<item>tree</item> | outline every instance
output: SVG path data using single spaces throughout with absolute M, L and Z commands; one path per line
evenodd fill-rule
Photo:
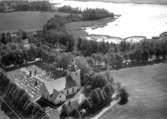
M 71 114 L 70 115 L 76 119 L 81 119 L 81 115 L 79 111 L 75 109 L 71 112 Z
M 104 59 L 104 55 L 101 53 L 94 53 L 96 54 L 92 54 L 92 56 L 96 62 L 102 62 Z
M 92 107 L 92 105 L 88 98 L 86 98 L 82 103 L 80 107 L 80 109 L 84 109 L 88 111 L 89 113 L 89 111 Z
M 64 69 L 68 69 L 67 68 L 71 63 L 73 59 L 73 58 L 72 54 L 68 53 L 65 53 L 61 54 L 59 57 L 58 55 L 57 62 L 57 67 L 60 67 Z
M 63 6 L 61 7 L 60 8 L 59 6 L 58 11 L 68 13 L 74 14 L 78 14 L 82 12 L 81 11 L 79 8 L 73 8 L 70 6 Z
M 91 85 L 93 89 L 98 88 L 102 88 L 107 84 L 107 80 L 105 79 L 104 75 L 100 74 L 95 74 L 93 77 Z
M 2 33 L 1 36 L 1 43 L 6 44 L 7 43 L 5 33 Z
M 87 61 L 90 66 L 96 65 L 95 64 L 95 62 L 93 58 L 91 57 L 87 57 Z
M 112 99 L 111 98 L 114 92 L 114 90 L 111 84 L 107 84 L 109 85 L 105 85 L 103 88 L 103 90 L 106 94 L 108 99 Z
M 60 115 L 61 118 L 67 117 L 69 115 L 68 110 L 68 108 L 66 104 L 63 104 Z
M 114 16 L 113 13 L 109 13 L 107 10 L 103 9 L 95 8 L 97 9 L 87 9 L 82 12 L 83 21 L 84 20 L 95 20 L 108 17 L 113 17 Z
M 108 100 L 106 99 L 108 99 L 103 91 L 104 90 L 99 89 L 101 88 L 97 88 L 95 89 L 91 92 L 89 97 L 90 99 L 91 101 L 92 99 L 92 108 L 88 111 L 92 113 L 98 112 L 96 111 L 99 110 L 107 104 L 108 104 Z
M 114 83 L 114 79 L 113 76 L 112 76 L 110 71 L 106 71 L 104 74 L 105 77 L 108 82 L 112 84 Z
M 1 95 L 5 94 L 9 86 L 10 82 L 10 81 L 6 76 L 4 73 L 0 72 L 0 93 Z
M 89 85 L 91 82 L 91 76 L 93 73 L 92 69 L 91 68 L 88 63 L 84 57 L 77 57 L 75 58 L 76 64 L 79 68 L 81 71 L 80 76 L 81 74 L 81 84 L 84 85 Z
M 81 70 L 83 73 L 84 74 L 89 74 L 93 71 L 92 70 L 85 58 L 86 57 L 80 57 L 82 56 L 78 57 L 75 59 L 77 65 Z
M 119 95 L 121 99 L 119 103 L 121 105 L 127 104 L 128 103 L 128 99 L 129 95 L 125 88 L 123 86 L 119 91 Z
M 100 105 L 101 101 L 102 101 L 98 92 L 95 88 L 91 93 L 90 96 L 90 97 L 92 101 L 93 105 L 92 109 L 93 107 L 92 111 L 95 112 L 100 108 Z

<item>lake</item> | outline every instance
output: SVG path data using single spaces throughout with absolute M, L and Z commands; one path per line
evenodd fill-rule
M 105 35 L 109 35 L 109 36 L 125 38 L 132 36 L 145 36 L 148 38 L 150 38 L 154 36 L 159 36 L 159 34 L 165 31 L 167 31 L 167 5 L 144 4 L 124 3 L 125 4 L 120 3 L 102 2 L 86 2 L 74 1 L 54 0 L 49 0 L 53 3 L 55 3 L 56 2 L 60 4 L 57 6 L 68 5 L 69 5 L 73 7 L 78 7 L 82 9 L 89 8 L 104 8 L 111 12 L 115 12 L 113 13 L 122 15 L 118 19 L 113 22 L 108 23 L 106 27 L 94 29 L 90 28 L 85 28 L 88 33 L 88 34 Z

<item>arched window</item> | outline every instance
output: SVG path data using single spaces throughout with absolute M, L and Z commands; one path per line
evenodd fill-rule
M 75 88 L 74 90 L 74 86 L 72 89 L 72 92 L 74 92 Z
M 67 96 L 69 92 L 67 88 Z

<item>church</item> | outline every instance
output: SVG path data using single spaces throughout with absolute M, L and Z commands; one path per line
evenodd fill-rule
M 33 65 L 17 69 L 8 73 L 8 77 L 15 82 L 17 86 L 23 89 L 28 93 L 31 98 L 32 101 L 35 102 L 39 100 L 41 98 L 43 98 L 50 102 L 51 102 L 56 105 L 60 104 L 66 101 L 66 99 L 71 97 L 75 95 L 80 89 L 81 88 L 80 69 L 76 66 L 74 62 L 68 67 L 67 72 L 65 76 L 54 79 L 51 77 L 50 73 L 47 72 L 36 65 Z

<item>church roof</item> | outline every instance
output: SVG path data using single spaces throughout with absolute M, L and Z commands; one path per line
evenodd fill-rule
M 65 89 L 66 83 L 66 77 L 62 77 L 60 78 L 59 78 L 55 80 L 46 82 L 45 84 L 47 89 L 50 95 L 51 94 L 52 94 L 54 89 L 58 91 L 61 91 Z
M 66 89 L 76 86 L 76 82 L 73 80 L 71 76 L 67 76 L 66 79 L 65 89 Z

